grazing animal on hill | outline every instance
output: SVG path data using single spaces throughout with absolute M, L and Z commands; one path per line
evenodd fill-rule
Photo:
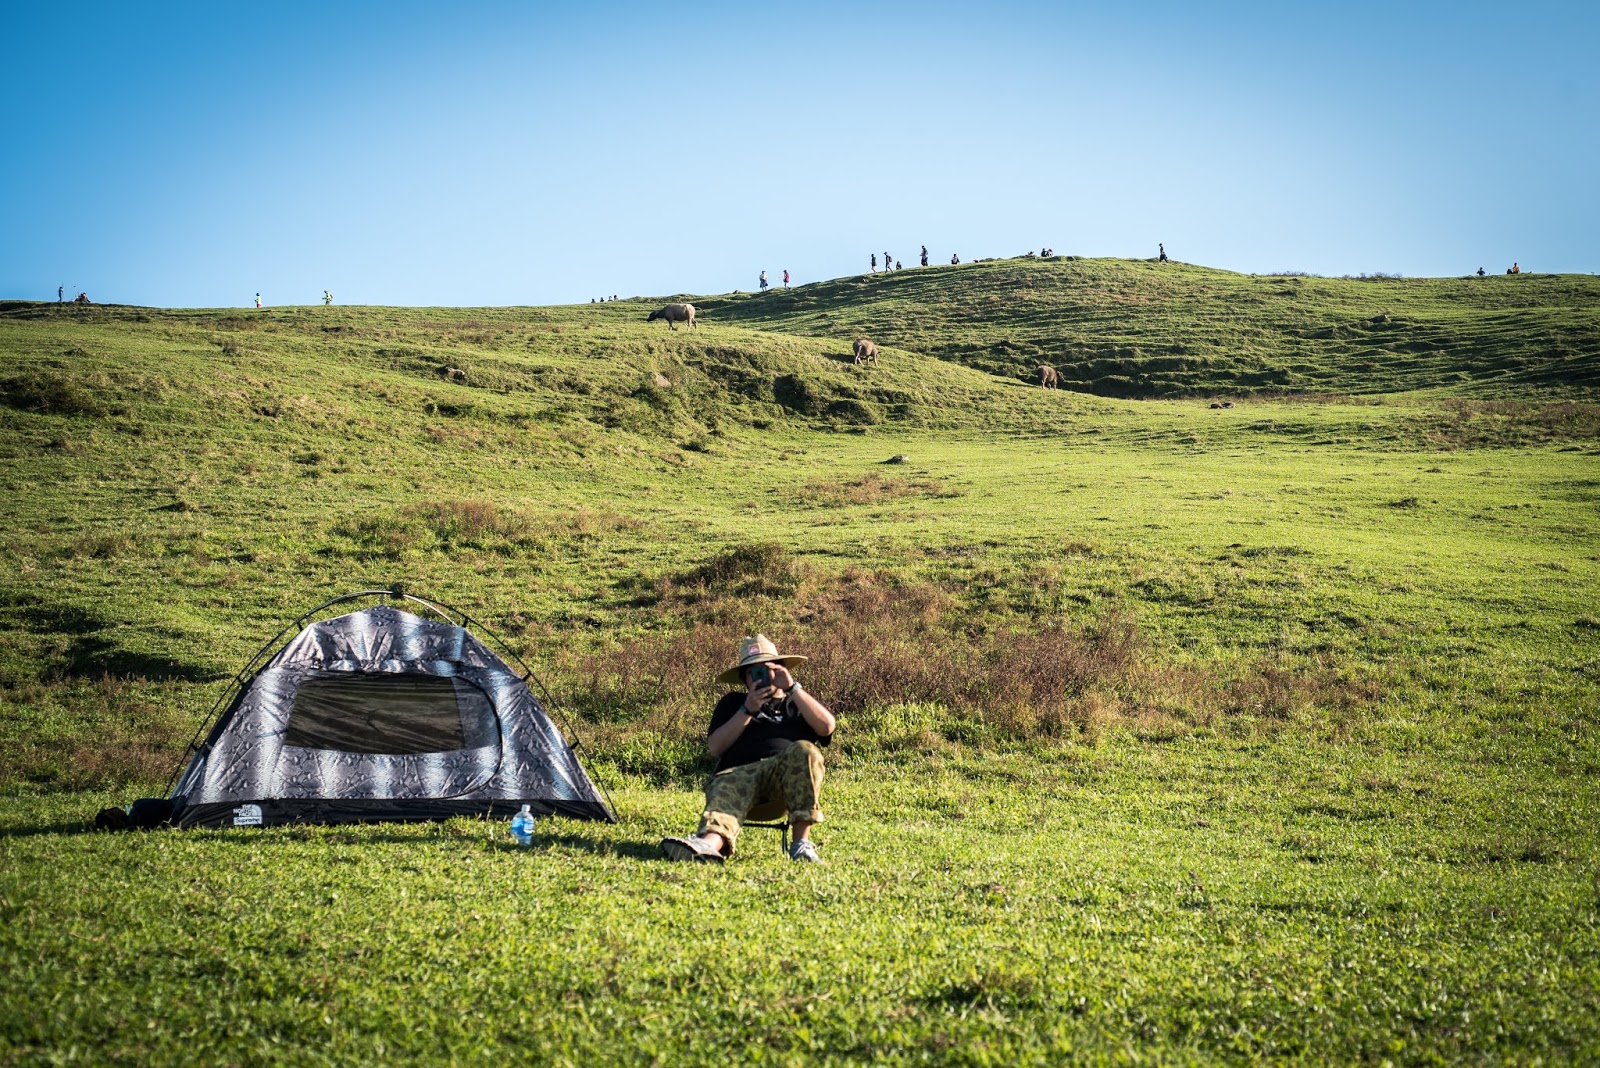
M 466 371 L 459 368 L 446 366 L 440 369 L 440 375 L 448 381 L 457 382 L 466 382 L 468 377 Z
M 687 322 L 689 329 L 695 329 L 696 310 L 692 304 L 684 303 L 673 303 L 651 312 L 647 318 L 647 322 L 653 322 L 659 319 L 665 319 L 670 330 L 676 330 L 675 322 Z
M 853 349 L 854 361 L 858 366 L 869 362 L 875 365 L 879 363 L 877 346 L 872 342 L 864 338 L 859 338 L 854 341 Z
M 1060 374 L 1055 368 L 1041 364 L 1037 369 L 1039 383 L 1042 388 L 1059 388 Z

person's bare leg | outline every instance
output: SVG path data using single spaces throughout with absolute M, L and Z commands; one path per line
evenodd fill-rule
M 699 838 L 714 846 L 717 850 L 725 855 L 729 852 L 727 840 L 720 834 L 714 831 L 707 830 L 696 835 Z
M 796 820 L 791 823 L 792 836 L 794 841 L 803 841 L 809 839 L 810 828 L 814 825 L 810 822 L 801 820 Z

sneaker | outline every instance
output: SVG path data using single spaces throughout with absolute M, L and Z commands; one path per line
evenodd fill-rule
M 663 853 L 669 860 L 723 863 L 725 858 L 718 849 L 705 839 L 697 835 L 691 835 L 686 837 L 669 837 L 662 840 L 661 847 Z
M 799 839 L 794 841 L 789 851 L 789 858 L 794 861 L 814 863 L 820 863 L 821 859 L 813 842 L 809 839 Z

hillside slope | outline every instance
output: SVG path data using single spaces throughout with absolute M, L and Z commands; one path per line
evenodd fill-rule
M 857 335 L 1006 376 L 1031 377 L 1040 363 L 1060 368 L 1067 387 L 1110 396 L 1191 396 L 1264 392 L 1376 393 L 1441 387 L 1499 394 L 1530 391 L 1582 397 L 1600 386 L 1600 279 L 1589 276 L 1527 275 L 1461 279 L 1337 279 L 1290 276 L 1250 276 L 1178 263 L 1058 257 L 1046 261 L 1014 259 L 836 279 L 767 294 L 699 299 L 711 323 L 735 323 L 795 334 L 845 339 Z
M 544 435 L 573 423 L 690 444 L 733 425 L 764 427 L 779 419 L 819 428 L 856 429 L 881 424 L 1033 431 L 1062 426 L 1084 400 L 1021 389 L 982 372 L 911 352 L 895 352 L 878 367 L 854 367 L 846 343 L 720 324 L 693 332 L 644 322 L 648 305 L 634 301 L 569 307 L 488 309 L 288 308 L 251 312 L 65 306 L 0 302 L 1 405 L 21 413 L 113 416 L 138 411 L 142 420 L 209 422 L 226 412 L 253 424 L 312 418 L 388 423 L 408 438 L 423 419 Z

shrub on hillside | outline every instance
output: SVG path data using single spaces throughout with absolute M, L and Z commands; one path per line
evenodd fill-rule
M 851 398 L 846 398 L 829 402 L 823 414 L 829 421 L 854 426 L 865 426 L 876 425 L 881 419 L 876 409 L 869 403 Z
M 100 416 L 106 413 L 106 408 L 77 378 L 47 370 L 38 370 L 0 380 L 0 403 L 18 410 L 60 415 Z

